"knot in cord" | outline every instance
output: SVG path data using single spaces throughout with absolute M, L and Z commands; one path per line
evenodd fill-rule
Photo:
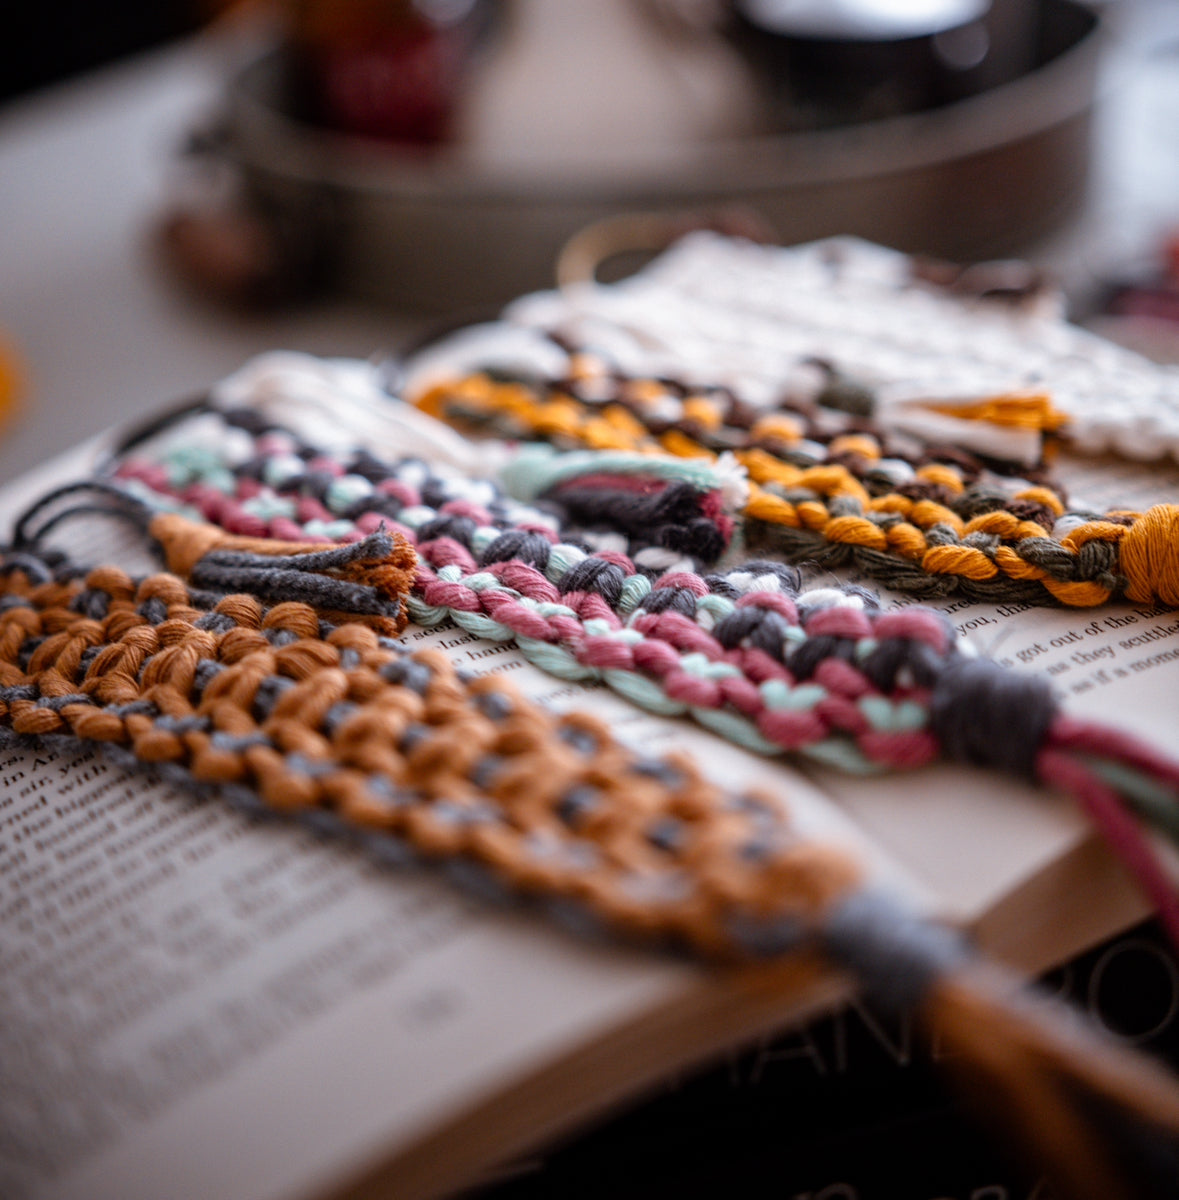
M 845 896 L 828 915 L 822 929 L 824 947 L 835 961 L 852 970 L 876 1001 L 892 1014 L 912 1014 L 920 1009 L 937 980 L 959 971 L 970 958 L 964 938 L 949 928 L 924 920 L 891 896 L 877 889 L 862 888 Z
M 998 768 L 1033 780 L 1036 776 L 1036 758 L 1058 709 L 1050 684 L 1044 678 L 1016 674 L 987 659 L 958 658 L 944 665 L 930 698 L 930 726 L 948 757 L 971 764 Z

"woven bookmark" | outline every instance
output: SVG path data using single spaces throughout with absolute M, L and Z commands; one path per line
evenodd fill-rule
M 72 738 L 247 808 L 265 806 L 357 838 L 379 855 L 387 844 L 407 844 L 429 860 L 466 861 L 499 883 L 556 911 L 569 904 L 624 936 L 688 947 L 721 961 L 757 963 L 785 997 L 815 976 L 792 969 L 816 955 L 851 972 L 884 1003 L 915 1008 L 925 1027 L 944 1031 L 959 1071 L 1001 1104 L 1015 1135 L 1033 1144 L 1071 1195 L 1095 1198 L 1163 1186 L 1179 1134 L 1179 1090 L 1152 1066 L 1047 1027 L 1042 1017 L 1011 1003 L 959 940 L 866 887 L 862 867 L 843 850 L 811 843 L 793 826 L 787 801 L 767 794 L 726 794 L 683 759 L 649 759 L 622 748 L 598 722 L 580 715 L 552 718 L 494 678 L 464 679 L 438 651 L 410 653 L 380 630 L 400 621 L 392 572 L 405 572 L 405 547 L 384 538 L 342 562 L 315 549 L 276 556 L 283 590 L 324 601 L 341 625 L 302 599 L 267 606 L 251 591 L 217 599 L 167 574 L 135 581 L 114 565 L 81 572 L 58 555 L 11 551 L 0 559 L 0 730 L 15 741 Z M 171 550 L 197 571 L 210 555 L 248 586 L 270 587 L 250 547 L 213 548 L 208 528 L 168 515 L 155 527 Z

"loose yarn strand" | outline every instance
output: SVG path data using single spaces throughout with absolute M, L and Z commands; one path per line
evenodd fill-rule
M 28 507 L 17 519 L 12 529 L 12 547 L 17 550 L 41 544 L 50 532 L 66 522 L 85 516 L 99 516 L 126 520 L 141 533 L 145 532 L 155 510 L 152 506 L 128 493 L 127 489 L 100 479 L 89 479 L 53 489 Z
M 1080 763 L 1069 759 L 1056 750 L 1044 749 L 1038 759 L 1038 774 L 1044 782 L 1058 786 L 1068 794 L 1086 814 L 1110 848 L 1132 874 L 1149 900 L 1173 945 L 1179 948 L 1179 895 L 1158 858 L 1127 813 L 1114 789 Z

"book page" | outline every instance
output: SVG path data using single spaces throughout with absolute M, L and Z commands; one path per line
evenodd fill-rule
M 237 1200 L 298 1200 L 346 1185 L 464 1109 L 609 1031 L 713 986 L 704 969 L 613 945 L 587 944 L 530 912 L 489 905 L 436 870 L 374 862 L 288 822 L 250 820 L 227 806 L 122 770 L 92 750 L 62 744 L 0 752 L 0 1195 L 9 1200 L 145 1200 L 232 1196 Z M 799 776 L 779 764 L 761 762 L 693 727 L 644 716 L 606 691 L 557 682 L 526 664 L 516 651 L 450 629 L 408 631 L 410 646 L 442 645 L 468 670 L 511 674 L 518 687 L 552 707 L 575 704 L 601 713 L 620 736 L 650 752 L 686 745 L 730 787 L 758 781 L 776 788 L 815 836 L 839 838 L 872 855 L 864 839 Z M 34 496 L 56 476 L 77 478 L 78 456 L 20 489 Z M 99 531 L 85 540 L 88 555 L 116 554 L 115 543 Z M 879 857 L 874 868 L 906 888 L 902 873 Z
M 1109 916 L 1090 927 L 1080 924 L 1072 930 L 1078 952 L 1146 913 L 1146 906 L 1122 872 L 1094 846 L 1087 822 L 1066 799 L 986 770 L 938 764 L 919 774 L 853 780 L 828 770 L 813 775 L 876 841 L 943 899 L 958 918 L 968 923 L 1033 882 L 1052 865 L 1071 855 L 1105 908 L 1095 903 L 1091 915 Z M 982 653 L 1019 672 L 1047 675 L 1065 712 L 1118 727 L 1172 754 L 1179 748 L 1179 614 L 1165 607 L 1116 603 L 1094 608 L 1041 607 L 1018 604 L 992 606 L 959 599 L 929 602 L 949 614 L 961 636 Z M 1143 465 L 1111 458 L 1089 460 L 1067 455 L 1059 465 L 1059 476 L 1069 482 L 1071 502 L 1102 512 L 1114 508 L 1138 510 L 1179 498 L 1179 468 L 1172 464 Z M 884 592 L 893 608 L 914 603 L 910 598 Z
M 521 914 L 493 913 L 423 869 L 392 870 L 283 822 L 253 823 L 220 804 L 199 800 L 107 765 L 96 753 L 46 752 L 0 756 L 0 1079 L 0 1193 L 6 1197 L 311 1196 L 348 1168 L 347 1157 L 406 1139 L 446 1108 L 554 1050 L 666 998 L 692 981 L 689 969 L 606 948 L 586 948 Z

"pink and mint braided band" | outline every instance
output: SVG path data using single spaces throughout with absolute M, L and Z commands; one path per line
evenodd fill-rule
M 135 452 L 113 464 L 112 477 L 158 506 L 168 496 L 180 508 L 236 534 L 285 540 L 351 541 L 366 536 L 384 524 L 417 543 L 454 536 L 479 555 L 506 531 L 536 531 L 550 537 L 560 526 L 582 546 L 626 550 L 644 570 L 656 572 L 675 562 L 711 563 L 724 552 L 735 528 L 718 489 L 723 475 L 709 466 L 633 454 L 600 455 L 592 452 L 555 456 L 542 449 L 522 456 L 504 471 L 515 479 L 515 489 L 535 503 L 522 503 L 488 481 L 437 472 L 416 458 L 389 464 L 362 450 L 341 458 L 332 456 L 245 410 L 222 414 L 227 435 L 225 443 L 174 444 L 156 458 Z
M 450 621 L 481 639 L 514 643 L 534 666 L 561 680 L 603 683 L 645 710 L 668 716 L 690 716 L 714 732 L 763 755 L 794 751 L 855 771 L 928 762 L 938 754 L 919 703 L 869 696 L 866 682 L 849 682 L 845 668 L 819 665 L 834 636 L 850 643 L 843 653 L 862 664 L 878 640 L 871 617 L 905 629 L 944 655 L 953 641 L 947 624 L 933 612 L 882 615 L 869 591 L 851 586 L 802 591 L 797 569 L 765 561 L 706 576 L 681 570 L 653 580 L 620 550 L 593 551 L 583 542 L 563 540 L 552 515 L 511 500 L 485 482 L 443 479 L 415 460 L 386 466 L 366 455 L 343 463 L 304 447 L 301 457 L 290 434 L 271 429 L 257 437 L 255 455 L 233 468 L 216 452 L 186 448 L 161 463 L 131 458 L 117 465 L 115 476 L 158 505 L 164 497 L 181 500 L 229 531 L 253 536 L 355 539 L 385 522 L 414 542 L 420 556 L 417 583 L 408 603 L 411 621 L 429 628 Z
M 387 465 L 366 454 L 341 462 L 270 425 L 261 430 L 256 413 L 227 416 L 257 433 L 252 455 L 234 465 L 207 450 L 157 462 L 131 457 L 115 464 L 115 475 L 157 505 L 181 497 L 233 532 L 275 537 L 290 535 L 288 513 L 305 520 L 300 535 L 355 539 L 385 520 L 417 544 L 418 576 L 408 603 L 411 620 L 430 628 L 451 621 L 480 639 L 514 643 L 530 663 L 557 679 L 602 683 L 641 708 L 666 716 L 687 716 L 738 745 L 769 756 L 789 752 L 855 772 L 918 766 L 944 753 L 1033 773 L 1032 760 L 1053 708 L 1046 684 L 981 665 L 974 672 L 996 696 L 969 721 L 936 727 L 937 682 L 965 660 L 943 615 L 917 607 L 884 614 L 871 591 L 852 585 L 803 588 L 799 570 L 778 562 L 750 562 L 709 574 L 679 569 L 656 578 L 619 550 L 593 550 L 585 540 L 568 539 L 553 514 L 509 499 L 488 482 L 438 476 L 417 459 Z M 1121 747 L 1094 753 L 1095 767 L 1157 824 L 1179 833 L 1161 758 L 1146 756 L 1130 761 Z M 1020 751 L 1012 745 L 1011 728 L 1029 730 Z M 592 483 L 581 454 L 574 479 Z M 639 531 L 626 546 L 649 544 L 650 532 Z M 561 478 L 551 462 L 545 479 Z

